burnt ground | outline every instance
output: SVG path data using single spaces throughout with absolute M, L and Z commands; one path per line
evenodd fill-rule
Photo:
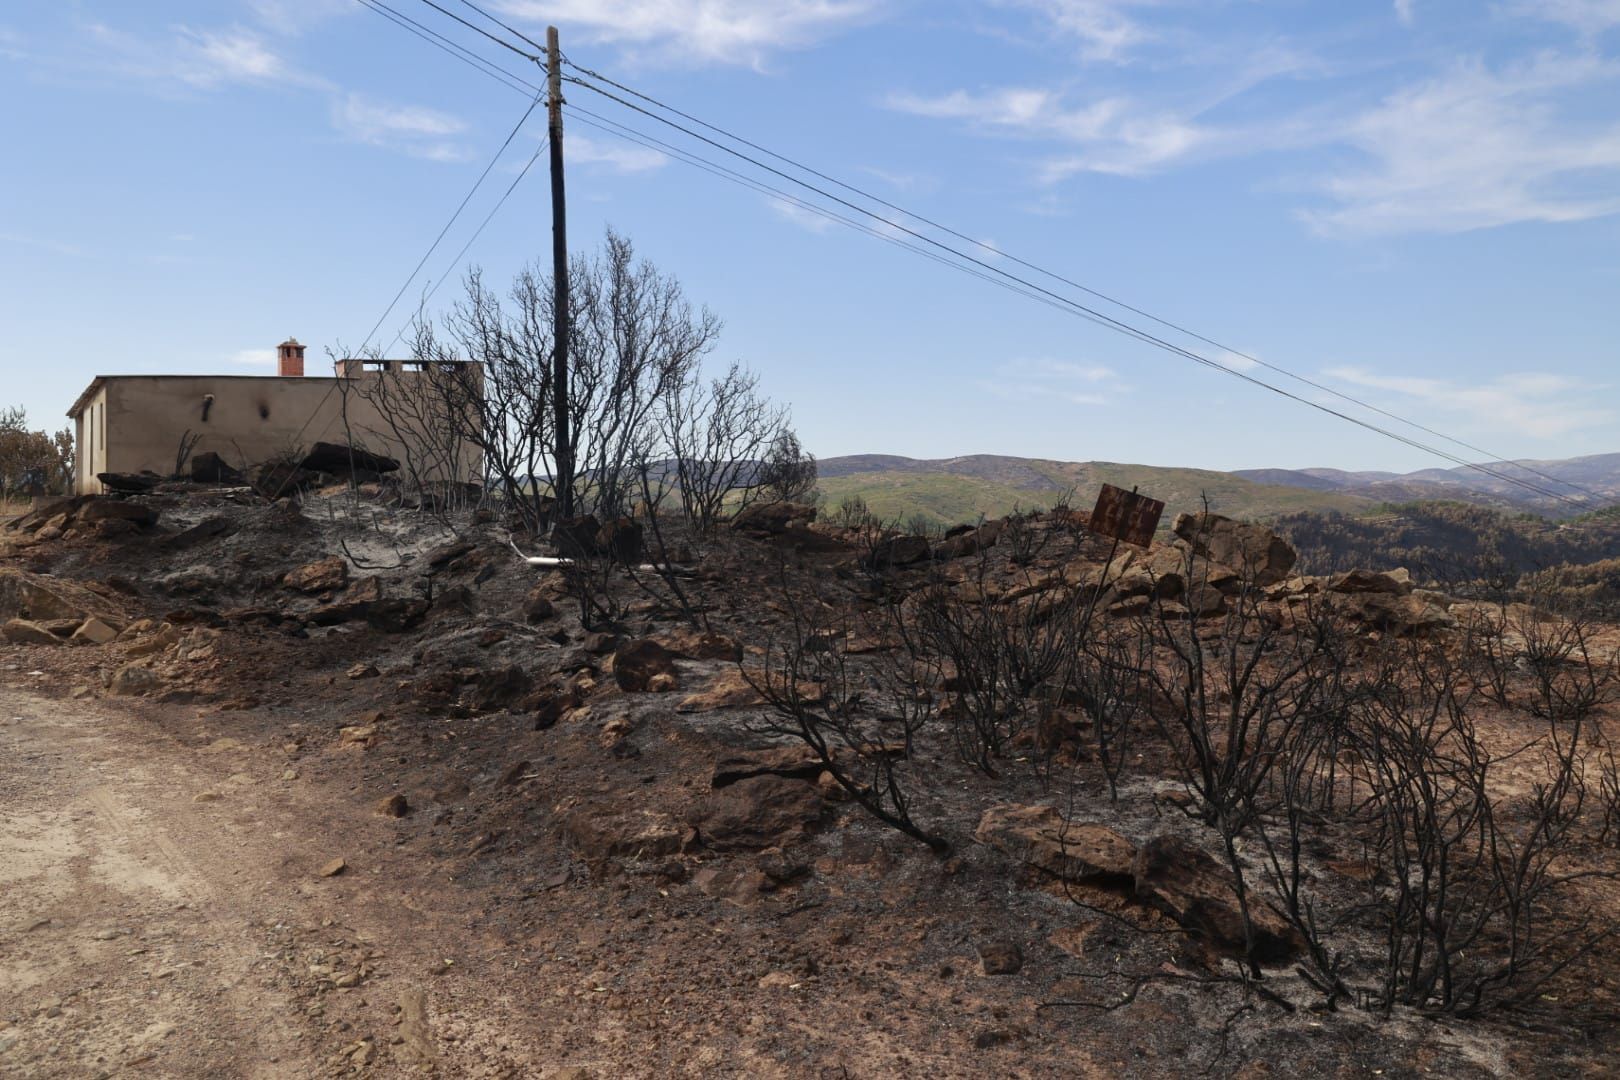
M 1575 1026 L 1312 1010 L 1309 989 L 1285 967 L 1269 972 L 1265 998 L 1213 977 L 1230 968 L 1164 918 L 1116 890 L 1066 888 L 972 838 L 987 805 L 1052 801 L 1035 777 L 1012 769 L 993 785 L 958 768 L 947 744 L 918 746 L 916 812 L 954 842 L 944 857 L 883 826 L 804 775 L 756 777 L 716 788 L 717 763 L 774 744 L 759 730 L 763 708 L 680 704 L 737 669 L 727 660 L 680 661 L 673 693 L 624 692 L 555 580 L 517 560 L 495 528 L 462 528 L 472 547 L 424 571 L 453 533 L 427 519 L 313 499 L 299 515 L 234 494 L 158 495 L 163 522 L 152 532 L 15 542 L 0 567 L 107 585 L 94 595 L 127 636 L 100 646 L 0 644 L 0 884 L 0 1073 L 25 1076 L 302 1076 L 313 1075 L 574 1076 L 1603 1075 L 1614 1038 Z M 715 628 L 758 651 L 782 618 L 768 599 L 781 545 L 729 536 L 702 550 L 685 585 Z M 1108 823 L 1133 840 L 1192 828 L 1164 799 L 1167 781 L 1139 775 L 1116 805 L 1083 769 L 1074 815 Z M 355 620 L 313 626 L 309 612 L 340 599 L 373 575 L 387 597 L 422 599 L 421 622 L 405 629 Z M 349 583 L 309 596 L 284 588 L 283 574 L 345 550 Z M 629 599 L 623 636 L 673 633 L 682 624 L 665 605 Z M 830 581 L 848 552 L 786 555 Z M 180 546 L 173 538 L 209 517 L 231 527 Z M 987 974 L 1010 945 L 1020 956 L 1007 973 Z M 556 614 L 534 618 L 535 583 Z M 575 708 L 549 708 L 563 687 Z

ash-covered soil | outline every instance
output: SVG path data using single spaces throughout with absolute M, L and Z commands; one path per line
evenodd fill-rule
M 748 684 L 780 656 L 808 597 L 836 630 L 815 648 L 844 657 L 881 714 L 880 684 L 867 668 L 895 654 L 875 613 L 889 593 L 933 583 L 1037 597 L 1106 562 L 1110 546 L 1057 514 L 1030 520 L 1027 534 L 872 565 L 872 543 L 858 531 L 783 519 L 697 538 L 671 526 L 652 556 L 678 573 L 603 568 L 608 607 L 587 626 L 565 571 L 524 563 L 499 522 L 401 511 L 339 491 L 271 504 L 248 492 L 168 485 L 124 511 L 84 512 L 96 499 L 0 532 L 0 735 L 0 1074 L 43 1077 L 396 1075 L 487 1076 L 1604 1076 L 1616 1047 L 1613 1027 L 1547 1010 L 1465 1019 L 1325 1004 L 1291 959 L 1246 985 L 1232 952 L 1133 884 L 1131 866 L 1065 875 L 988 838 L 986 812 L 1048 808 L 1066 822 L 1108 829 L 1132 850 L 1164 836 L 1220 856 L 1151 732 L 1134 740 L 1113 799 L 1102 766 L 1080 741 L 1054 756 L 1032 742 L 1008 747 L 992 777 L 966 763 L 944 725 L 920 728 L 900 767 L 913 819 L 949 844 L 937 852 L 864 812 Z M 1368 608 L 1368 634 L 1441 633 L 1467 613 L 1439 596 Z M 1543 993 L 1612 1002 L 1612 941 Z M 1332 863 L 1355 885 L 1353 852 L 1324 852 L 1313 873 Z M 1134 612 L 1124 593 L 1103 598 L 1116 626 Z M 1518 721 L 1504 708 L 1488 722 L 1505 745 Z M 1595 839 L 1574 857 L 1608 858 Z

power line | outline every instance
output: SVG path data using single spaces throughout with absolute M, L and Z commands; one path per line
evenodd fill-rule
M 528 53 L 500 37 L 491 33 L 448 10 L 432 0 L 422 0 L 423 3 L 508 50 L 534 63 L 544 65 L 538 56 Z
M 1522 464 L 1509 461 L 1487 449 L 1452 436 L 1216 340 L 1008 252 L 906 208 L 711 123 L 566 58 L 562 62 L 577 71 L 768 156 L 988 252 L 1210 346 L 1348 402 L 1489 458 L 1505 463 L 1594 498 L 1602 498 L 1579 485 Z
M 433 29 L 402 13 L 380 0 L 356 0 L 364 6 L 451 56 L 474 67 L 482 73 L 525 95 L 543 93 L 541 88 L 502 68 Z
M 542 99 L 537 96 L 508 135 L 473 185 L 405 281 L 400 287 L 357 351 L 362 352 L 404 294 L 474 196 Z
M 1312 400 L 1225 365 L 1025 279 L 776 168 L 626 100 L 583 79 L 569 76 L 570 81 L 779 177 L 922 242 L 1049 297 L 1114 330 L 1319 411 L 1475 471 L 1571 505 L 1582 505 L 1565 495 L 1497 471 Z
M 542 142 L 477 228 L 449 263 L 444 274 L 439 277 L 421 300 L 423 306 L 432 299 L 449 274 L 465 255 L 497 214 L 542 154 L 546 152 L 550 144 L 549 136 Z M 406 327 L 402 326 L 390 345 L 389 350 L 403 338 Z
M 706 159 L 691 160 L 680 157 L 688 163 L 1011 290 L 1227 374 L 1292 400 L 1466 468 L 1569 505 L 1581 505 L 1562 493 L 1545 488 L 1518 477 L 1500 472 L 1287 391 L 1265 381 L 1226 366 L 1068 298 L 1060 295 L 790 175 L 570 75 L 569 80 L 823 197 L 975 265 L 998 277 L 992 278 L 912 245 L 898 242 L 896 236 L 865 227 L 774 189 L 762 187 L 729 170 L 717 172 L 713 162 L 698 164 Z M 786 157 L 675 108 L 565 58 L 569 66 L 702 126 L 939 230 L 1145 318 L 1398 422 L 1493 458 L 1490 452 L 1242 352 L 1000 250 Z M 536 64 L 544 67 L 540 60 L 445 10 L 430 0 L 423 1 L 462 24 Z M 1503 463 L 1596 498 L 1595 493 L 1584 491 L 1580 486 L 1515 462 Z M 486 12 L 470 0 L 462 0 L 465 5 L 534 46 L 532 39 Z M 484 67 L 497 67 L 480 57 L 482 64 L 475 64 L 482 72 L 512 86 L 508 79 L 531 85 L 504 69 L 495 68 L 507 77 L 504 79 Z M 638 140 L 621 132 L 610 132 L 633 142 Z M 674 155 L 676 152 L 668 144 L 660 143 Z

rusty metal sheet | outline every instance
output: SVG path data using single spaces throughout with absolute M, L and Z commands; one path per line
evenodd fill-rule
M 1164 502 L 1104 483 L 1102 487 L 1090 519 L 1089 527 L 1093 532 L 1145 548 L 1149 547 L 1165 507 Z

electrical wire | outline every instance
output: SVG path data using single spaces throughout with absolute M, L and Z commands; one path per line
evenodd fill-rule
M 933 238 L 729 147 L 575 76 L 564 76 L 565 80 L 588 89 L 631 110 L 655 120 L 840 205 L 996 275 L 1012 281 L 1061 303 L 1116 331 L 1278 395 L 1474 471 L 1569 505 L 1584 505 L 1570 497 L 1466 459 L 1287 390 L 1216 361 L 1037 284 Z
M 486 59 L 380 0 L 356 0 L 364 6 L 439 49 L 526 96 L 544 93 L 543 89 L 529 82 Z
M 1507 461 L 1486 448 L 1470 443 L 1231 346 L 1048 269 L 883 198 L 677 108 L 593 70 L 576 63 L 564 55 L 563 63 L 579 72 L 784 163 L 997 256 L 1212 347 L 1350 403 L 1496 461 L 1510 465 L 1594 498 L 1602 498 L 1584 487 L 1518 462 Z M 470 0 L 461 0 L 476 9 Z
M 860 224 L 771 187 L 759 184 L 704 159 L 689 156 L 650 136 L 642 136 L 647 142 L 625 133 L 634 129 L 608 132 L 645 146 L 655 143 L 683 162 L 1218 371 L 1465 468 L 1571 506 L 1582 506 L 1582 502 L 1486 465 L 1473 462 L 1298 395 L 1239 371 L 1028 281 L 750 157 L 603 90 L 580 78 L 563 76 L 570 81 L 878 222 L 977 266 L 989 274 L 973 270 L 952 260 L 904 243 L 890 233 Z M 910 218 L 1120 308 L 1375 413 L 1486 456 L 1500 458 L 1483 449 L 1218 342 L 1219 342 L 1128 304 L 1037 265 L 993 247 L 668 105 L 564 57 L 563 62 L 577 71 Z M 469 52 L 451 41 L 448 53 L 517 90 L 513 81 L 537 90 L 531 83 L 475 54 L 474 61 L 458 54 Z M 545 69 L 539 57 L 530 54 L 428 1 L 423 2 Z M 1599 496 L 1575 484 L 1513 461 L 1503 463 L 1597 499 Z M 461 3 L 538 49 L 540 45 L 469 0 Z M 381 0 L 360 0 L 368 6 Z M 581 120 L 600 129 L 602 125 Z

